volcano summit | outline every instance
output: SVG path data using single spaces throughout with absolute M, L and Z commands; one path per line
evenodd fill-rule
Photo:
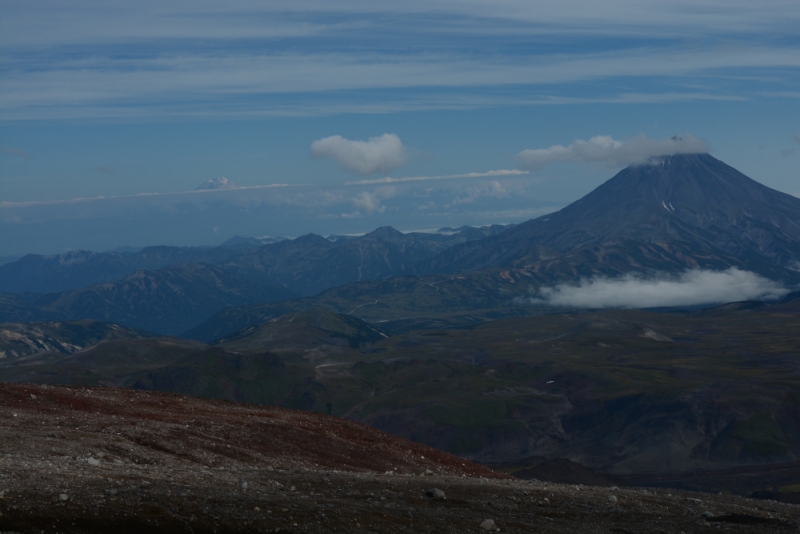
M 686 154 L 659 158 L 648 163 L 628 167 L 587 195 L 559 211 L 521 224 L 499 235 L 453 247 L 417 269 L 420 274 L 467 272 L 488 267 L 528 268 L 557 275 L 555 266 L 576 274 L 617 274 L 625 272 L 655 270 L 670 272 L 694 268 L 717 269 L 735 267 L 756 272 L 774 279 L 797 279 L 797 265 L 800 258 L 800 199 L 768 188 L 707 154 Z

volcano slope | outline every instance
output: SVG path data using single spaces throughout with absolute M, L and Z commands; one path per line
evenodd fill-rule
M 709 527 L 734 528 L 738 532 L 798 532 L 800 506 L 727 496 L 633 489 L 580 487 L 517 480 L 441 452 L 353 423 L 317 414 L 133 390 L 1 384 L 0 391 L 0 527 L 3 531 L 84 533 L 107 532 L 382 532 L 483 532 L 500 529 L 504 532 L 706 532 Z
M 737 267 L 757 272 L 774 279 L 797 280 L 795 266 L 800 257 L 800 199 L 764 186 L 708 154 L 686 154 L 665 157 L 643 164 L 628 167 L 585 196 L 559 211 L 525 222 L 495 236 L 454 246 L 415 268 L 416 273 L 461 273 L 489 267 L 523 268 L 551 278 L 577 274 L 584 276 L 595 274 L 613 275 L 622 272 L 654 270 L 673 272 L 677 269 Z M 576 262 L 583 263 L 578 272 L 565 268 Z M 584 250 L 593 260 L 579 262 Z M 634 256 L 637 251 L 649 250 L 650 254 Z M 628 255 L 631 261 L 618 261 Z

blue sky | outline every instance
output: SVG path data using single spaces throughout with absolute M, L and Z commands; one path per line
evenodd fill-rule
M 389 223 L 403 230 L 524 220 L 573 201 L 614 174 L 626 161 L 574 156 L 530 166 L 521 156 L 522 152 L 606 136 L 623 143 L 644 137 L 660 142 L 676 134 L 695 137 L 718 158 L 771 187 L 800 196 L 800 5 L 797 1 L 553 2 L 482 1 L 368 2 L 93 2 L 78 0 L 67 2 L 0 2 L 0 256 L 161 244 L 216 244 L 233 235 L 280 235 L 358 233 Z M 201 183 L 224 175 L 244 190 L 189 194 Z M 451 177 L 364 184 L 387 177 Z M 367 144 L 391 133 L 400 145 Z M 312 143 L 335 136 L 325 150 L 312 151 Z

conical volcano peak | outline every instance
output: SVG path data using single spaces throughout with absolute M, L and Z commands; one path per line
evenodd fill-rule
M 482 240 L 479 247 L 471 244 L 468 254 L 458 248 L 444 253 L 452 255 L 452 265 L 507 266 L 533 266 L 542 260 L 541 247 L 573 257 L 577 265 L 591 257 L 593 262 L 613 263 L 618 272 L 639 271 L 648 269 L 667 270 L 681 268 L 721 268 L 733 266 L 779 278 L 800 260 L 800 199 L 766 187 L 706 153 L 684 153 L 657 157 L 646 164 L 630 165 L 588 194 L 561 210 L 521 224 L 495 237 Z M 446 265 L 447 259 L 437 258 L 438 265 Z M 662 256 L 669 257 L 668 261 L 655 259 Z M 491 258 L 490 264 L 480 258 Z M 569 269 L 578 269 L 570 263 Z
M 662 239 L 665 233 L 673 235 L 679 223 L 705 229 L 724 228 L 733 233 L 739 232 L 734 228 L 747 219 L 754 224 L 785 227 L 796 239 L 800 239 L 800 229 L 796 222 L 800 216 L 800 200 L 762 185 L 706 153 L 663 156 L 649 165 L 631 165 L 581 199 L 553 215 L 550 219 L 562 221 L 574 229 L 586 226 L 587 235 L 593 235 L 592 242 L 615 239 L 623 236 L 650 239 Z

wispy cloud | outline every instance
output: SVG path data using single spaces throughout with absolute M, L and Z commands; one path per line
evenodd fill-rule
M 225 189 L 209 189 L 186 191 L 142 193 L 132 195 L 79 197 L 67 199 L 62 199 L 12 202 L 8 201 L 0 201 L 0 209 L 22 208 L 65 205 L 109 201 L 124 200 L 166 198 L 173 198 L 187 196 L 224 194 L 238 192 L 246 190 L 265 190 L 278 188 L 301 187 L 305 187 L 305 184 L 267 184 L 269 185 L 247 186 Z
M 704 92 L 674 93 L 674 78 L 713 79 L 744 69 L 773 72 L 778 84 L 760 84 L 752 94 L 787 92 L 786 79 L 800 64 L 793 42 L 800 17 L 793 0 L 766 0 L 755 7 L 752 2 L 711 0 L 669 2 L 621 0 L 601 6 L 586 0 L 527 4 L 512 0 L 491 2 L 413 1 L 391 4 L 351 0 L 334 4 L 234 1 L 221 5 L 208 2 L 175 2 L 101 6 L 88 0 L 78 0 L 44 9 L 29 2 L 7 2 L 0 24 L 4 48 L 1 112 L 9 119 L 85 118 L 111 117 L 128 120 L 157 117 L 245 117 L 347 113 L 380 113 L 418 109 L 448 109 L 502 105 L 506 102 L 537 104 L 567 104 L 593 101 L 634 102 L 748 98 L 742 83 Z M 597 80 L 622 80 L 603 95 L 597 95 Z M 649 79 L 648 90 L 630 92 L 631 79 Z M 557 85 L 587 84 L 581 91 L 565 91 Z M 411 97 L 397 97 L 396 89 L 420 91 Z M 541 97 L 531 98 L 531 87 L 545 88 Z M 516 91 L 511 97 L 493 89 Z
M 662 273 L 648 277 L 632 273 L 619 278 L 596 278 L 584 280 L 577 284 L 564 284 L 541 288 L 535 302 L 558 306 L 584 308 L 635 308 L 685 306 L 715 304 L 748 300 L 774 300 L 791 292 L 781 284 L 748 271 L 731 268 L 723 271 L 691 270 L 677 276 Z
M 766 0 L 756 5 L 745 0 L 709 0 L 662 2 L 655 0 L 621 0 L 599 6 L 588 0 L 531 3 L 508 0 L 457 2 L 446 0 L 410 0 L 400 3 L 377 3 L 364 0 L 343 0 L 334 4 L 276 0 L 269 2 L 232 1 L 222 5 L 212 2 L 184 2 L 125 4 L 99 7 L 89 0 L 74 0 L 66 10 L 57 2 L 58 9 L 37 10 L 21 2 L 8 2 L 5 11 L 15 24 L 6 23 L 4 39 L 10 46 L 57 46 L 83 44 L 89 41 L 107 44 L 147 41 L 205 39 L 221 41 L 236 39 L 266 39 L 323 37 L 358 32 L 389 41 L 402 38 L 402 31 L 415 27 L 422 33 L 438 32 L 463 36 L 483 36 L 506 32 L 512 35 L 530 33 L 541 39 L 555 32 L 578 36 L 633 36 L 687 38 L 702 34 L 711 36 L 745 34 L 769 31 L 780 33 L 793 31 L 799 18 L 791 0 Z
M 539 169 L 550 163 L 566 161 L 599 163 L 614 167 L 645 162 L 654 157 L 693 153 L 703 153 L 708 151 L 707 143 L 688 134 L 684 136 L 661 140 L 656 140 L 641 136 L 624 141 L 618 141 L 608 136 L 596 136 L 587 141 L 577 140 L 568 146 L 556 145 L 541 149 L 527 149 L 516 155 L 526 168 Z
M 335 161 L 344 168 L 353 172 L 364 175 L 369 175 L 377 172 L 386 173 L 405 165 L 407 161 L 407 149 L 396 134 L 386 133 L 380 136 L 372 137 L 365 141 L 346 139 L 339 135 L 330 136 L 313 142 L 311 146 L 311 154 L 318 158 L 328 158 Z
M 486 172 L 431 176 L 391 177 L 387 177 L 346 182 L 346 185 L 392 184 L 393 183 L 416 182 L 446 180 L 480 178 L 489 177 L 501 177 L 525 175 L 530 173 L 527 171 L 514 169 L 510 170 L 501 169 Z

